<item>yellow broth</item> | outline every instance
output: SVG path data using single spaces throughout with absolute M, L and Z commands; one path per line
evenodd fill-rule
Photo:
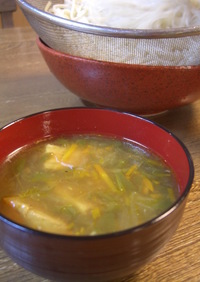
M 91 235 L 111 233 L 137 226 L 154 218 L 170 207 L 179 195 L 178 185 L 172 171 L 161 158 L 142 146 L 128 141 L 99 136 L 81 135 L 42 141 L 23 149 L 9 157 L 0 167 L 0 181 L 1 185 L 0 196 L 0 213 L 21 224 L 37 230 L 58 234 L 81 235 Z

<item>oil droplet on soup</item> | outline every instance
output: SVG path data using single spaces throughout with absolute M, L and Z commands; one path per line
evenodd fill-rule
M 82 235 L 93 235 L 110 233 L 134 227 L 153 219 L 170 207 L 179 195 L 179 188 L 174 175 L 172 171 L 161 158 L 140 145 L 124 140 L 99 136 L 81 135 L 41 141 L 29 147 L 24 148 L 17 153 L 9 157 L 0 167 L 0 180 L 1 184 L 0 197 L 0 212 L 7 217 L 21 224 L 34 229 L 57 234 Z

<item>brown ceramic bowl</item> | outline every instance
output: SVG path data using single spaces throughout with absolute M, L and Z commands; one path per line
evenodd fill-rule
M 62 236 L 36 231 L 11 221 L 0 213 L 0 245 L 12 259 L 25 268 L 37 274 L 53 280 L 76 282 L 94 282 L 116 281 L 129 275 L 153 259 L 156 255 L 172 236 L 176 230 L 181 219 L 194 176 L 193 162 L 187 149 L 182 142 L 171 133 L 156 124 L 145 119 L 131 114 L 103 109 L 77 108 L 69 108 L 46 111 L 20 119 L 6 126 L 0 130 L 0 162 L 3 162 L 8 155 L 19 148 L 49 136 L 56 137 L 74 134 L 99 134 L 127 138 L 145 146 L 161 156 L 168 164 L 174 172 L 180 187 L 180 196 L 172 206 L 157 217 L 139 226 L 122 231 L 104 235 L 92 236 Z
M 95 105 L 143 115 L 155 114 L 194 102 L 200 98 L 200 66 L 186 66 L 178 67 L 166 66 L 146 66 L 106 62 L 78 57 L 59 52 L 49 47 L 38 38 L 37 43 L 40 50 L 50 70 L 64 86 L 82 99 Z

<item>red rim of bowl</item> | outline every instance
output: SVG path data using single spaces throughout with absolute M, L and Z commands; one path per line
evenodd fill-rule
M 43 114 L 57 111 L 70 110 L 78 110 L 85 111 L 83 110 L 96 111 L 102 111 L 113 112 L 119 114 L 131 116 L 135 117 L 136 119 L 140 119 L 149 124 L 154 125 L 169 134 L 182 148 L 185 153 L 188 163 L 189 171 L 189 175 L 187 183 L 183 192 L 173 204 L 166 210 L 154 218 L 140 225 L 134 227 L 119 231 L 105 234 L 91 236 L 91 235 L 78 236 L 72 235 L 64 235 L 56 234 L 35 230 L 25 226 L 17 223 L 10 219 L 0 213 L 0 220 L 5 223 L 9 225 L 22 231 L 27 232 L 31 234 L 36 234 L 41 236 L 56 237 L 62 239 L 69 238 L 75 240 L 96 240 L 104 238 L 110 238 L 125 235 L 129 233 L 136 232 L 164 219 L 169 214 L 173 212 L 185 199 L 189 193 L 193 182 L 194 176 L 194 165 L 190 153 L 184 143 L 175 135 L 167 129 L 159 124 L 138 115 L 125 112 L 121 112 L 116 110 L 108 109 L 99 109 L 87 107 L 72 107 L 66 108 L 62 108 L 52 109 L 42 111 L 25 116 L 15 120 L 3 126 L 0 130 L 0 134 L 5 129 L 25 120 L 38 115 L 43 115 Z

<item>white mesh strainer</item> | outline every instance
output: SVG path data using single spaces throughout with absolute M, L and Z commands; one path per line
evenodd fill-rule
M 75 22 L 65 19 L 60 18 L 44 11 L 47 1 L 35 0 L 17 0 L 18 3 L 32 27 L 43 41 L 53 49 L 79 57 L 111 62 L 117 62 L 129 64 L 154 65 L 175 66 L 187 66 L 200 64 L 200 26 L 193 27 L 189 28 L 161 30 L 128 30 L 96 26 Z M 53 0 L 52 4 L 60 3 L 60 0 Z

